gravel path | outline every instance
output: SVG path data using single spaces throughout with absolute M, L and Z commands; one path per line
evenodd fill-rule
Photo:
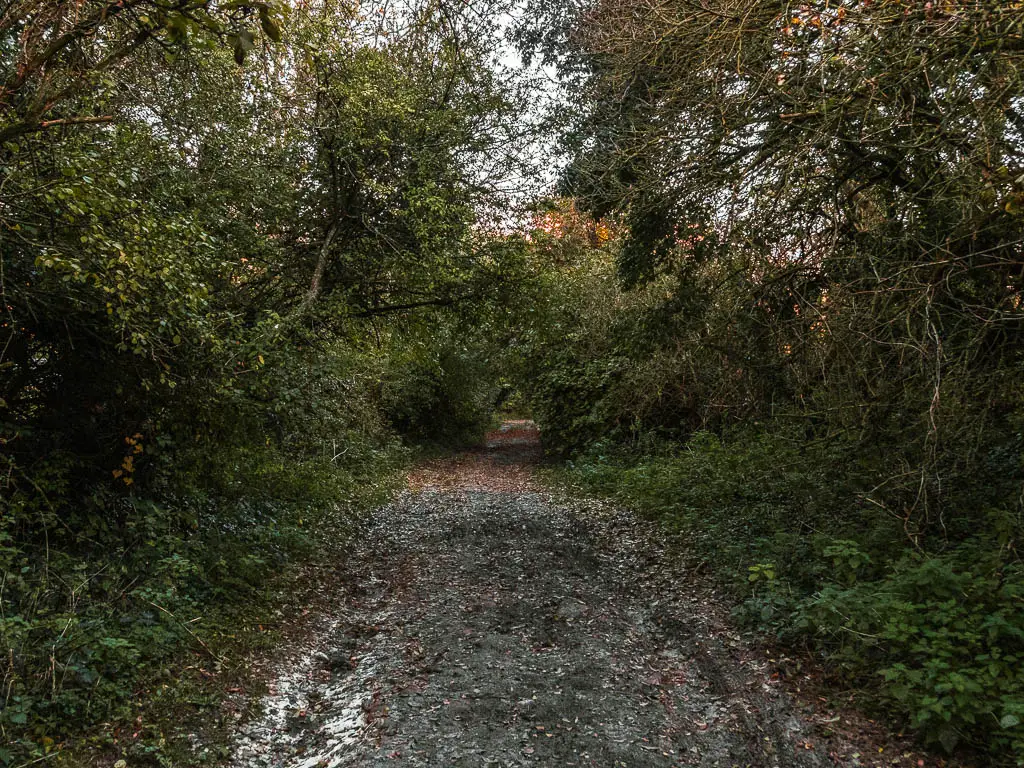
M 335 613 L 306 648 L 298 649 L 265 699 L 263 717 L 248 724 L 235 745 L 234 767 L 335 768 L 342 766 L 502 767 L 507 766 L 780 766 L 825 765 L 784 694 L 771 681 L 765 665 L 705 609 L 710 593 L 690 594 L 667 564 L 653 531 L 628 514 L 597 502 L 558 500 L 532 486 L 522 466 L 536 448 L 515 424 L 478 455 L 423 470 L 411 491 L 378 512 L 346 568 L 347 579 Z

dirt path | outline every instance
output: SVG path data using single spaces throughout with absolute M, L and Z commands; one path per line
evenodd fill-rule
M 319 638 L 301 650 L 272 687 L 261 718 L 249 724 L 236 743 L 233 766 L 307 768 L 358 766 L 504 767 L 509 766 L 780 766 L 815 766 L 827 764 L 787 700 L 752 652 L 702 610 L 702 601 L 682 591 L 649 530 L 627 514 L 598 503 L 556 501 L 532 483 L 528 465 L 537 455 L 536 437 L 527 423 L 513 423 L 492 435 L 485 450 L 425 466 L 411 477 L 411 490 L 377 514 L 348 567 L 347 585 Z

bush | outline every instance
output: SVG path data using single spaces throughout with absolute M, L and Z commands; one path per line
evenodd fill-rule
M 117 469 L 101 476 L 82 457 L 58 452 L 28 469 L 5 456 L 8 482 L 0 502 L 0 564 L 3 611 L 0 615 L 4 705 L 0 711 L 0 764 L 38 759 L 71 744 L 98 723 L 124 723 L 137 711 L 141 692 L 155 686 L 177 686 L 186 653 L 196 653 L 214 670 L 221 664 L 213 649 L 226 644 L 277 598 L 277 590 L 299 572 L 302 564 L 344 542 L 362 510 L 383 500 L 408 453 L 387 429 L 374 392 L 376 361 L 343 347 L 308 356 L 280 354 L 278 365 L 254 378 L 248 388 L 193 398 L 186 383 L 176 389 L 180 401 L 165 402 L 160 417 L 124 439 Z
M 490 423 L 500 388 L 487 371 L 486 365 L 475 352 L 443 345 L 439 349 L 427 350 L 425 354 L 407 355 L 395 361 L 386 371 L 382 395 L 383 412 L 390 426 L 399 434 L 417 443 L 461 447 L 473 444 L 479 440 Z
M 793 623 L 826 649 L 830 662 L 846 674 L 858 678 L 877 673 L 876 692 L 890 706 L 908 717 L 910 726 L 948 750 L 964 740 L 987 745 L 995 753 L 1013 754 L 1024 760 L 1024 571 L 1018 564 L 1005 565 L 992 558 L 988 542 L 972 542 L 945 556 L 908 555 L 900 559 L 882 578 L 845 588 L 833 583 L 800 603 Z

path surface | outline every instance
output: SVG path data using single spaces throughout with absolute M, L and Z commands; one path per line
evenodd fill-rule
M 296 768 L 381 767 L 629 766 L 814 766 L 827 764 L 788 702 L 752 651 L 709 616 L 703 598 L 681 589 L 650 529 L 625 513 L 598 503 L 557 501 L 532 483 L 528 465 L 537 455 L 536 437 L 528 424 L 510 423 L 491 437 L 485 450 L 422 468 L 411 479 L 412 490 L 378 513 L 350 562 L 335 614 L 308 648 L 299 649 L 264 701 L 264 715 L 246 726 L 235 747 L 234 767 Z

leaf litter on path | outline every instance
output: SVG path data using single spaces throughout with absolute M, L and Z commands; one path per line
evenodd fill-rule
M 407 766 L 503 768 L 507 766 L 584 766 L 644 768 L 683 766 L 745 766 L 789 768 L 858 763 L 831 758 L 764 663 L 709 608 L 713 592 L 688 590 L 678 569 L 670 563 L 656 529 L 627 512 L 597 501 L 556 499 L 532 479 L 530 467 L 540 456 L 535 427 L 518 421 L 490 434 L 485 449 L 421 466 L 410 478 L 410 490 L 377 512 L 343 568 L 349 589 L 340 595 L 334 616 L 285 666 L 263 702 L 263 715 L 240 730 L 230 765 L 240 768 L 323 768 Z

